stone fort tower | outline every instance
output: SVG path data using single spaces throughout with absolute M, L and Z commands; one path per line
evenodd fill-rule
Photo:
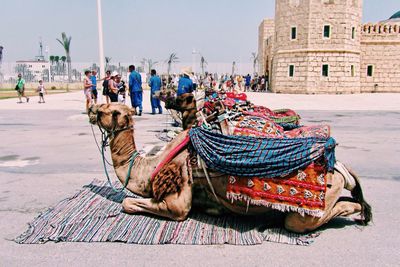
M 348 93 L 371 92 L 400 92 L 400 11 L 387 20 L 376 23 L 361 24 L 362 14 L 362 0 L 276 0 L 275 19 L 264 19 L 259 27 L 259 72 L 268 76 L 269 87 L 273 92 L 294 93 Z
M 274 55 L 273 59 L 271 83 L 272 88 L 279 88 L 278 90 L 289 93 L 302 93 L 325 92 L 329 93 L 350 92 L 360 92 L 360 66 L 361 58 L 360 31 L 362 12 L 362 0 L 276 0 L 275 35 L 273 50 Z

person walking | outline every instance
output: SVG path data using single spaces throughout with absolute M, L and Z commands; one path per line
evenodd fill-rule
M 46 92 L 45 88 L 43 84 L 43 81 L 41 80 L 39 80 L 39 85 L 37 89 L 37 91 L 39 94 L 39 99 L 38 103 L 45 103 L 44 96 L 44 95 Z
M 29 97 L 25 96 L 25 81 L 22 77 L 22 75 L 20 72 L 18 75 L 17 83 L 15 89 L 16 90 L 18 94 L 19 102 L 16 103 L 22 103 L 22 101 L 21 97 L 25 97 L 28 104 L 29 100 Z
M 130 64 L 129 69 L 130 74 L 129 77 L 129 93 L 131 100 L 131 104 L 133 108 L 134 108 L 136 112 L 134 112 L 140 116 L 142 115 L 142 101 L 143 97 L 142 82 L 140 74 L 135 70 L 135 66 Z M 139 112 L 138 114 L 136 110 L 138 108 L 139 108 Z
M 157 74 L 155 69 L 152 69 L 151 72 L 151 77 L 148 84 L 149 84 L 151 90 L 150 99 L 152 111 L 152 115 L 156 114 L 156 109 L 158 109 L 158 113 L 161 114 L 162 114 L 162 108 L 160 103 L 160 99 L 156 98 L 155 94 L 161 90 L 162 83 L 160 78 Z
M 92 102 L 92 90 L 91 75 L 91 71 L 87 70 L 84 72 L 85 76 L 83 82 L 84 96 L 85 94 L 86 102 L 86 113 L 87 113 Z
M 92 88 L 92 99 L 95 105 L 96 104 L 97 104 L 98 93 L 97 88 L 97 72 L 96 70 L 92 70 L 92 74 L 90 78 L 91 78 Z

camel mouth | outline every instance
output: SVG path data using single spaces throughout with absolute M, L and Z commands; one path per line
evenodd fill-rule
M 89 123 L 94 124 L 92 125 L 96 125 L 97 123 L 98 118 L 97 118 L 98 116 L 97 111 L 97 107 L 94 106 L 96 105 L 93 105 L 89 107 L 88 111 Z
M 89 123 L 93 125 L 96 125 L 97 123 L 97 116 L 89 115 Z

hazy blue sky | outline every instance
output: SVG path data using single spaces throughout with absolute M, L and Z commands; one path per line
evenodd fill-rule
M 209 62 L 245 62 L 250 60 L 251 52 L 257 51 L 258 26 L 262 19 L 274 15 L 274 0 L 130 0 L 102 0 L 105 47 L 105 55 L 112 57 L 113 62 L 126 62 L 137 61 L 144 57 L 164 61 L 171 52 L 176 52 L 181 61 L 191 62 L 191 48 L 199 50 Z M 73 61 L 98 61 L 96 0 L 0 0 L 0 45 L 4 45 L 4 61 L 13 61 L 21 59 L 31 59 L 38 53 L 38 41 L 40 35 L 45 45 L 50 46 L 50 54 L 63 55 L 63 49 L 56 41 L 63 31 L 72 36 L 71 51 Z M 364 22 L 384 20 L 400 9 L 400 0 L 364 0 Z

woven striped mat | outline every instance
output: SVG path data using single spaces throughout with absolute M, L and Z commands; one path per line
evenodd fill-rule
M 202 245 L 221 244 L 244 245 L 251 245 L 260 244 L 264 241 L 268 241 L 296 245 L 310 245 L 318 234 L 300 235 L 290 233 L 281 228 L 268 228 L 261 231 L 260 228 L 265 228 L 265 222 L 246 217 L 230 216 L 214 217 L 200 213 L 192 212 L 187 220 L 178 222 L 148 215 L 129 215 L 121 211 L 121 201 L 128 196 L 136 197 L 129 192 L 115 193 L 104 181 L 94 180 L 91 184 L 84 186 L 82 190 L 71 197 L 64 199 L 55 206 L 42 213 L 30 223 L 27 231 L 16 238 L 15 242 L 22 244 L 38 244 L 50 241 L 59 242 L 121 242 L 137 244 L 179 244 Z

